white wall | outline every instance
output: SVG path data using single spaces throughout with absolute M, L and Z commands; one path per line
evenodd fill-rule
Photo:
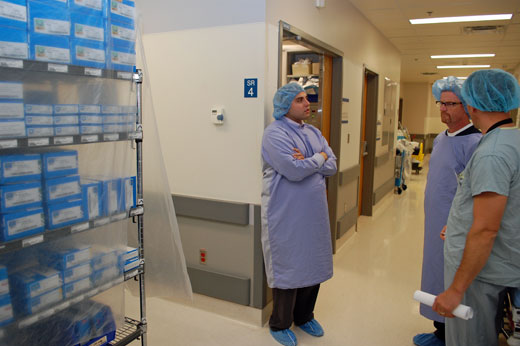
M 154 103 L 165 161 L 172 193 L 191 196 L 248 203 L 260 203 L 261 180 L 260 144 L 264 121 L 264 114 L 265 26 L 263 22 L 147 34 L 143 38 L 153 92 Z M 244 98 L 244 78 L 258 78 L 259 88 L 258 98 Z M 216 126 L 210 120 L 210 108 L 215 105 L 223 106 L 225 114 L 224 125 Z
M 343 97 L 348 98 L 351 102 L 344 104 L 343 112 L 348 114 L 349 123 L 342 125 L 342 129 L 340 171 L 359 164 L 360 135 L 362 100 L 363 70 L 364 66 L 379 74 L 379 91 L 378 118 L 382 119 L 384 110 L 384 77 L 388 77 L 394 81 L 400 82 L 400 53 L 350 2 L 343 0 L 327 0 L 325 9 L 317 9 L 314 5 L 314 1 L 288 0 L 267 0 L 267 9 L 266 20 L 271 28 L 277 27 L 280 19 L 344 53 L 343 68 Z M 268 48 L 268 55 L 278 54 L 277 47 L 271 41 Z M 349 136 L 351 141 L 346 143 Z

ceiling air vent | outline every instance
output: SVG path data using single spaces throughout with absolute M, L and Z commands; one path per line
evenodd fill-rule
M 420 74 L 428 76 L 432 75 L 436 75 L 438 73 L 436 72 L 423 72 Z
M 486 26 L 466 26 L 462 29 L 465 34 L 503 34 L 505 30 L 505 26 L 503 25 L 490 25 Z

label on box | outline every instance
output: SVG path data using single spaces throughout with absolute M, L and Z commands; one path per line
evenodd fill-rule
M 112 37 L 115 38 L 123 40 L 131 41 L 135 41 L 135 30 L 130 29 L 119 26 L 113 24 L 112 23 L 111 28 Z
M 100 49 L 95 49 L 87 47 L 80 46 L 76 46 L 76 58 L 80 60 L 102 63 L 106 62 L 105 61 L 105 51 Z
M 22 83 L 6 83 L 0 82 L 0 98 L 18 99 L 22 99 L 23 97 L 23 87 Z
M 55 134 L 58 135 L 75 135 L 79 134 L 79 126 L 75 125 L 66 126 L 64 125 L 62 126 L 56 126 L 55 129 Z
M 43 18 L 34 18 L 34 28 L 35 32 L 43 34 L 60 35 L 70 35 L 70 22 L 66 21 L 49 19 Z
M 55 114 L 77 114 L 79 111 L 79 106 L 75 104 L 62 104 L 58 105 L 55 105 L 54 108 Z
M 88 207 L 89 217 L 91 219 L 96 218 L 100 216 L 99 209 L 99 189 L 94 187 L 90 187 L 92 188 L 87 188 Z
M 8 18 L 9 19 L 16 20 L 24 22 L 27 22 L 27 11 L 26 6 L 19 5 L 3 1 L 0 1 L 0 17 Z
M 108 115 L 104 117 L 104 123 L 117 123 L 121 122 L 122 116 L 120 115 Z
M 65 124 L 78 124 L 79 120 L 79 117 L 76 115 L 55 115 L 54 118 L 54 124 L 58 125 Z
M 53 211 L 52 214 L 52 223 L 55 224 L 59 224 L 75 220 L 80 218 L 84 215 L 83 214 L 81 206 L 76 206 L 72 207 L 59 210 Z
M 115 1 L 111 1 L 111 12 L 115 14 L 123 16 L 128 18 L 133 19 L 135 15 L 135 8 Z
M 117 71 L 117 78 L 129 80 L 131 80 L 133 76 L 132 73 L 128 72 Z
M 82 125 L 81 124 L 80 129 L 81 134 L 89 134 L 102 133 L 103 131 L 103 127 L 100 125 Z
M 53 136 L 54 134 L 54 128 L 51 126 L 45 127 L 47 126 L 39 127 L 29 127 L 31 126 L 27 127 L 27 137 L 32 137 Z
M 101 10 L 102 8 L 102 4 L 101 0 L 74 0 L 74 3 L 79 6 L 82 6 L 90 8 L 97 10 Z
M 39 160 L 31 159 L 33 160 L 13 161 L 9 162 L 5 162 L 3 165 L 4 174 L 4 178 L 9 178 L 27 175 L 41 174 L 41 165 Z
M 28 59 L 28 47 L 27 43 L 0 41 L 0 55 L 6 57 L 18 59 Z M 8 67 L 14 67 L 13 65 Z
M 0 280 L 0 296 L 5 294 L 9 293 L 9 288 L 8 279 L 6 278 L 7 279 Z
M 90 248 L 85 248 L 68 255 L 66 259 L 67 263 L 67 267 L 71 268 L 70 267 L 83 262 L 90 260 L 91 257 Z
M 11 303 L 8 304 L 0 306 L 0 323 L 7 321 L 13 318 L 13 311 Z
M 25 113 L 28 114 L 43 114 L 52 115 L 53 111 L 51 105 L 46 105 L 30 104 L 26 104 L 25 107 Z
M 64 270 L 62 274 L 63 279 L 63 283 L 69 283 L 88 276 L 91 274 L 91 267 L 89 262 L 74 267 L 69 269 Z
M 74 182 L 65 183 L 50 187 L 49 196 L 51 201 L 55 199 L 77 194 L 80 193 L 80 186 L 78 181 L 72 181 Z
M 25 122 L 23 121 L 10 121 L 8 122 L 0 122 L 0 137 L 6 138 L 13 137 L 26 137 Z
M 25 119 L 27 125 L 53 125 L 53 119 L 52 115 L 38 115 L 36 116 L 26 115 Z M 52 126 L 51 129 L 53 129 Z
M 33 188 L 8 192 L 5 196 L 5 207 L 8 208 L 20 205 L 28 204 L 37 202 L 41 201 L 41 191 L 40 187 L 35 187 Z
M 26 231 L 44 226 L 44 221 L 42 213 L 35 214 L 7 221 L 8 230 L 7 231 L 8 235 L 15 235 Z
M 112 51 L 111 58 L 112 63 L 125 65 L 134 66 L 136 61 L 136 58 L 135 54 L 125 53 L 116 51 Z
M 69 49 L 65 48 L 51 47 L 49 46 L 35 45 L 35 52 L 36 60 L 43 61 L 53 61 L 66 63 L 70 63 L 70 53 Z M 49 64 L 49 71 L 51 71 L 51 67 Z M 54 71 L 57 72 L 62 72 L 60 71 Z
M 75 23 L 74 27 L 75 37 L 77 38 L 94 40 L 99 41 L 104 41 L 104 32 L 103 28 L 95 27 L 77 23 Z
M 101 124 L 103 121 L 103 116 L 99 115 L 81 115 L 80 118 L 80 122 L 83 124 Z
M 63 155 L 65 156 L 60 156 L 52 157 L 47 160 L 47 169 L 49 172 L 53 172 L 63 170 L 75 169 L 79 167 L 78 166 L 77 156 L 73 155 Z
M 79 113 L 84 114 L 95 114 L 100 113 L 101 107 L 98 105 L 79 105 Z M 94 115 L 84 115 L 81 117 L 86 116 L 96 116 L 100 117 L 102 116 Z
M 91 283 L 90 278 L 87 277 L 78 281 L 68 284 L 64 285 L 64 294 L 65 298 L 69 298 L 75 295 L 80 292 L 90 289 L 92 284 Z
M 81 136 L 81 142 L 86 143 L 93 142 L 97 142 L 99 139 L 98 135 L 83 135 L 85 136 Z
M 0 117 L 3 118 L 24 118 L 23 103 L 13 102 L 3 102 L 1 103 L 0 104 Z
M 35 273 L 37 278 L 43 278 L 35 282 L 29 284 L 29 293 L 30 297 L 34 297 L 52 289 L 59 287 L 61 283 L 60 279 L 56 270 L 52 269 L 41 268 L 37 268 L 29 269 L 28 275 L 34 277 Z
M 114 133 L 112 134 L 104 134 L 103 138 L 105 142 L 106 141 L 115 141 L 119 140 L 119 135 L 118 133 Z
M 60 288 L 35 298 L 33 298 L 31 306 L 32 311 L 31 312 L 33 313 L 47 306 L 57 302 L 63 299 L 62 292 L 61 288 Z

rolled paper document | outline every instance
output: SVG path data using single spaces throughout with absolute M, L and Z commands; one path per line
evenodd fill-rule
M 436 296 L 422 291 L 416 290 L 414 293 L 413 298 L 417 301 L 431 307 L 434 303 Z M 462 319 L 467 320 L 471 319 L 473 316 L 473 309 L 468 306 L 460 304 L 452 313 L 455 316 Z

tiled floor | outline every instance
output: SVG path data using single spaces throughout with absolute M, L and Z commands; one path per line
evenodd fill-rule
M 423 202 L 426 170 L 420 174 L 412 176 L 407 182 L 408 188 L 402 195 L 389 194 L 379 203 L 372 217 L 359 217 L 357 232 L 342 246 L 334 257 L 334 277 L 322 285 L 315 312 L 316 317 L 326 330 L 322 338 L 314 338 L 297 329 L 295 331 L 299 345 L 405 346 L 413 345 L 412 338 L 416 333 L 433 331 L 432 323 L 419 315 L 417 302 L 412 299 L 413 292 L 420 287 L 420 274 L 422 259 L 423 235 Z M 149 299 L 147 308 L 149 325 L 148 346 L 168 346 L 173 345 L 190 346 L 279 345 L 271 338 L 267 326 L 263 328 L 226 317 L 212 311 L 235 310 L 235 316 L 248 312 L 243 307 L 201 296 L 194 295 L 198 305 L 206 304 L 207 310 L 156 298 Z M 127 306 L 135 305 L 135 298 L 129 297 Z M 131 345 L 140 345 L 139 341 Z

